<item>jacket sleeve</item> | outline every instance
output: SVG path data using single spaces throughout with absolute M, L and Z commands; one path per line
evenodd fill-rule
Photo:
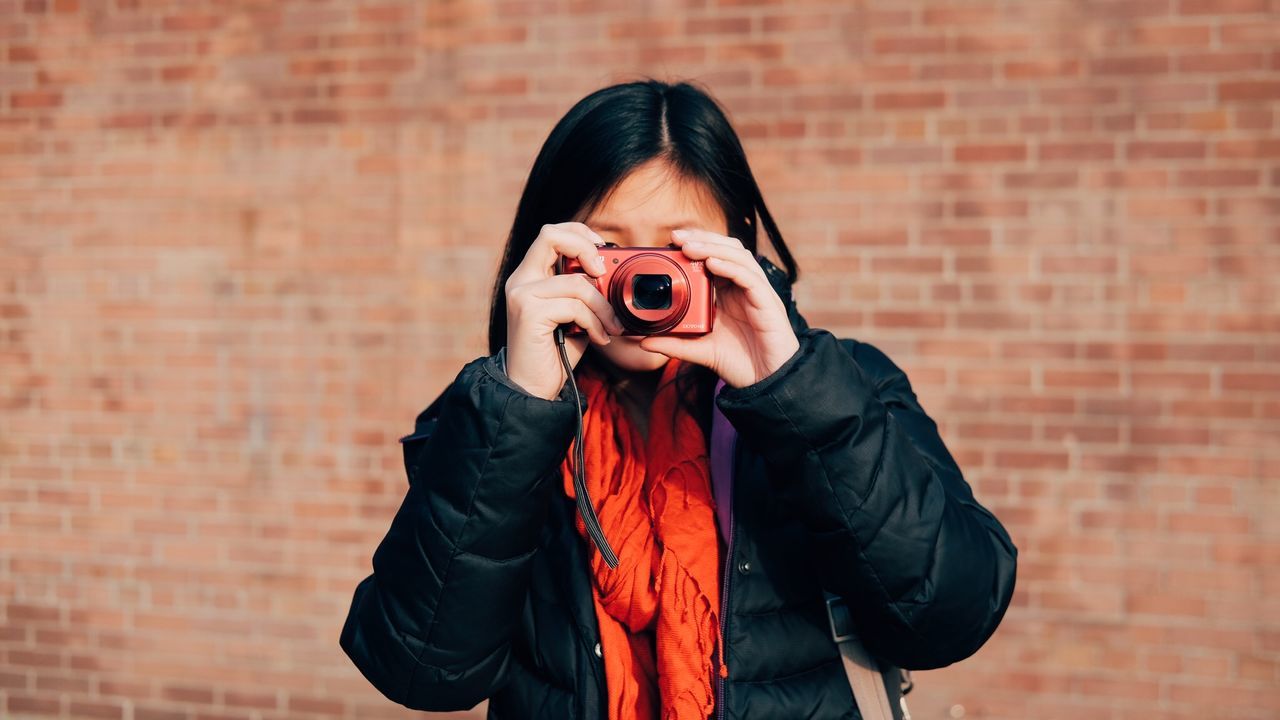
M 357 584 L 339 644 L 367 679 L 389 699 L 413 709 L 436 711 L 467 710 L 491 695 L 504 681 L 514 636 L 528 589 L 530 566 L 555 481 L 550 471 L 561 462 L 576 428 L 575 406 L 566 386 L 555 401 L 528 394 L 504 374 L 503 352 L 469 362 L 446 390 L 417 417 L 415 432 L 402 438 L 409 487 L 389 529 L 372 556 L 373 573 Z
M 741 388 L 725 387 L 715 401 L 749 446 L 764 458 L 780 500 L 795 503 L 805 521 L 824 589 L 845 597 L 858 635 L 871 653 L 907 669 L 931 669 L 957 662 L 976 652 L 995 631 L 1010 603 L 1015 583 L 1017 549 L 1001 523 L 977 501 L 939 435 L 936 424 L 921 407 L 904 373 L 882 352 L 870 344 L 835 337 L 824 329 L 806 328 L 798 334 L 800 348 L 784 365 L 759 382 Z

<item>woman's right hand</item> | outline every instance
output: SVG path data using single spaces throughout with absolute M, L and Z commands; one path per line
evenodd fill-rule
M 506 365 L 508 378 L 531 394 L 549 400 L 555 399 L 567 378 L 553 334 L 558 325 L 572 322 L 586 330 L 587 336 L 565 334 L 565 346 L 571 367 L 576 367 L 589 342 L 605 345 L 610 342 L 609 335 L 621 335 L 624 330 L 608 301 L 596 287 L 578 272 L 556 274 L 558 256 L 577 258 L 590 277 L 599 277 L 605 273 L 603 259 L 596 246 L 605 240 L 578 221 L 545 225 L 505 284 L 507 323 Z

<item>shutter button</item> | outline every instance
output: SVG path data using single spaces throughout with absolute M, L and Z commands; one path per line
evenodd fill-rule
M 749 561 L 744 560 L 739 563 L 737 567 L 739 572 L 743 574 L 748 574 L 751 570 L 751 565 Z
M 597 642 L 594 648 L 595 655 L 598 657 L 602 657 L 602 650 L 601 643 Z

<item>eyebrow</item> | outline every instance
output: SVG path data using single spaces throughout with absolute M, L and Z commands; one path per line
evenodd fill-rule
M 664 230 L 671 230 L 683 227 L 701 228 L 700 222 L 695 220 L 687 220 L 670 224 L 660 226 L 659 229 Z M 620 231 L 625 229 L 617 225 L 608 223 L 591 222 L 589 224 L 602 231 Z

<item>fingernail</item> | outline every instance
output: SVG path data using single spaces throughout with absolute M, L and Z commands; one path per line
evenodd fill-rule
M 596 265 L 599 270 L 602 271 L 605 269 L 606 265 L 604 258 L 601 256 L 596 256 Z
M 680 239 L 684 239 L 688 237 L 690 233 L 690 231 L 686 229 L 677 229 L 672 231 L 672 233 L 675 237 Z
M 703 247 L 702 243 L 698 241 L 689 241 L 684 244 L 684 248 L 695 249 L 699 249 Z

